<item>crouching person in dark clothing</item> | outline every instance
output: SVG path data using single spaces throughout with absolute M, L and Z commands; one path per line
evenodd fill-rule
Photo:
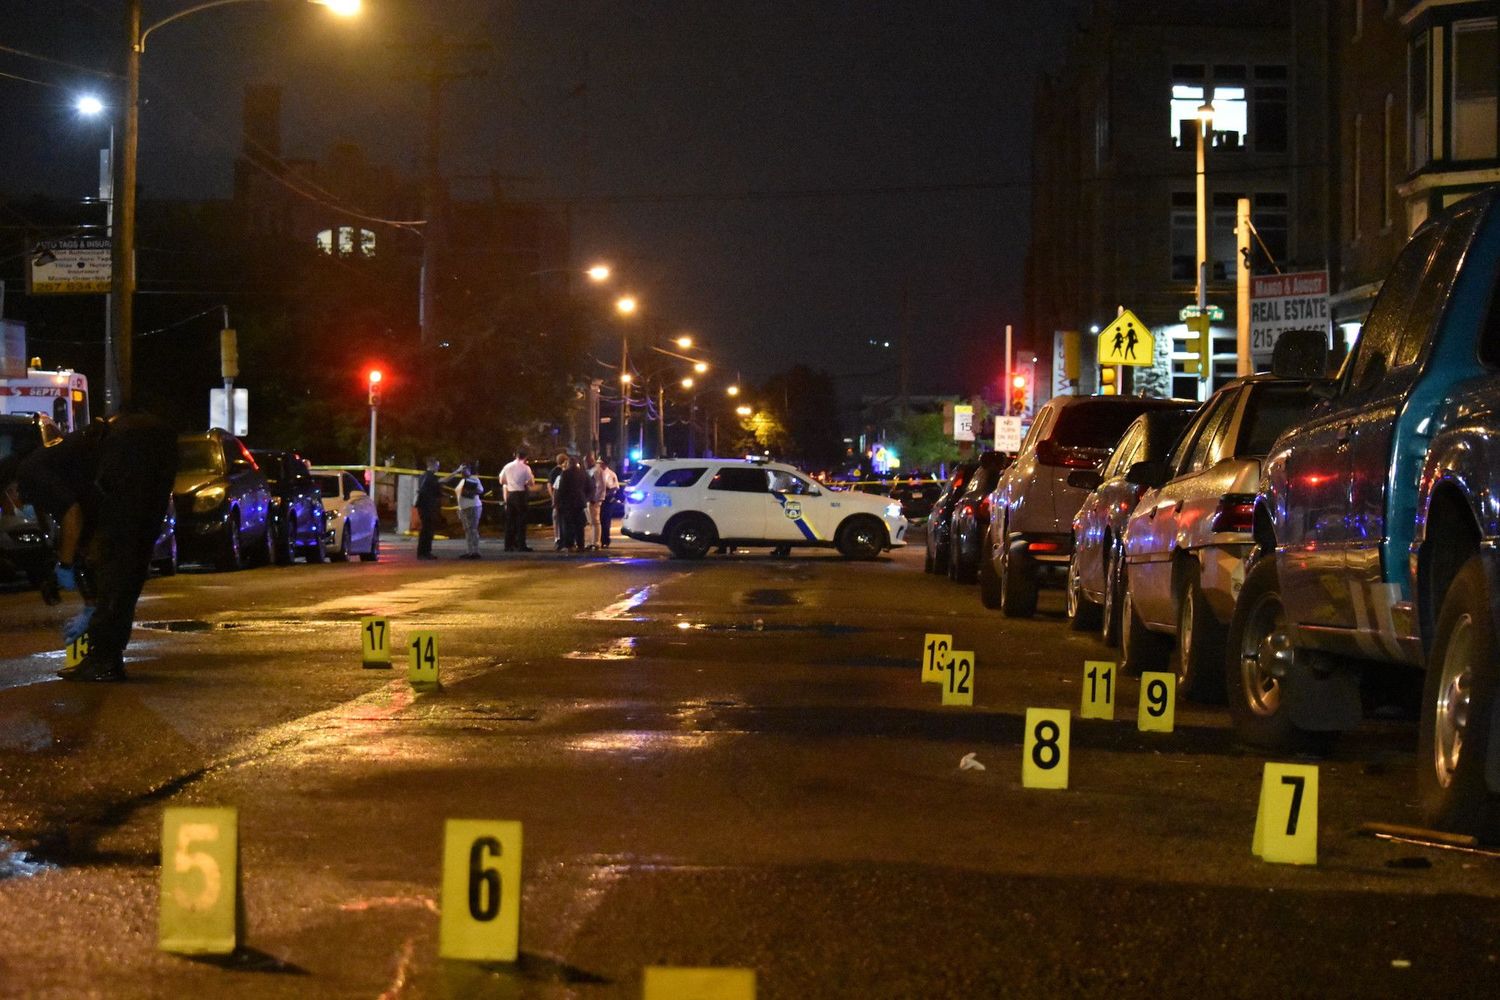
M 69 625 L 67 638 L 86 630 L 89 650 L 78 665 L 59 672 L 65 679 L 87 681 L 124 681 L 123 655 L 132 631 L 135 608 L 148 574 L 153 548 L 161 530 L 177 467 L 177 435 L 170 426 L 151 416 L 124 413 L 68 435 L 55 446 L 34 450 L 14 470 L 21 498 L 59 523 L 56 580 L 62 590 L 79 590 L 87 600 L 84 612 Z

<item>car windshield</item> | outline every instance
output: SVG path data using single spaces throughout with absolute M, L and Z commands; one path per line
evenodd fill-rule
M 341 497 L 340 482 L 340 477 L 336 475 L 320 475 L 313 476 L 323 498 L 337 498 Z
M 1155 408 L 1159 404 L 1149 400 L 1117 400 L 1079 403 L 1062 408 L 1049 439 L 1064 447 L 1105 450 L 1112 449 L 1132 422 L 1146 410 Z
M 1296 420 L 1305 415 L 1312 402 L 1306 384 L 1263 384 L 1252 391 L 1240 432 L 1240 445 L 1236 454 L 1243 456 L 1265 456 L 1279 435 Z
M 219 474 L 223 471 L 222 450 L 213 439 L 190 439 L 179 442 L 179 470 L 183 472 L 195 472 Z
M 41 436 L 35 425 L 28 421 L 23 423 L 19 422 L 0 424 L 0 459 L 15 454 L 26 454 L 41 444 Z

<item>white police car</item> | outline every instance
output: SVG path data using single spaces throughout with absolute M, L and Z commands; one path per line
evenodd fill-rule
M 873 559 L 886 549 L 906 545 L 907 523 L 900 504 L 881 497 L 824 488 L 790 466 L 751 459 L 675 459 L 650 462 L 626 490 L 626 509 L 621 531 L 627 537 L 666 544 L 675 557 L 697 559 L 716 546 L 764 546 L 784 550 L 794 546 L 834 547 L 847 558 Z

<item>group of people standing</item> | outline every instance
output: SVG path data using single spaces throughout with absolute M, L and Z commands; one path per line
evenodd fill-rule
M 576 552 L 609 548 L 611 523 L 609 501 L 620 483 L 603 458 L 589 454 L 582 462 L 561 452 L 547 484 L 552 500 L 556 550 Z M 416 507 L 420 519 L 417 558 L 433 560 L 432 539 L 441 516 L 443 490 L 452 489 L 457 499 L 459 519 L 465 531 L 466 551 L 459 559 L 479 560 L 479 528 L 486 488 L 478 476 L 473 463 L 463 463 L 454 474 L 444 479 L 437 476 L 438 460 L 429 458 L 417 488 Z M 537 481 L 529 463 L 527 449 L 518 449 L 513 460 L 501 469 L 498 479 L 504 505 L 506 552 L 527 552 L 526 526 L 529 514 L 530 490 Z

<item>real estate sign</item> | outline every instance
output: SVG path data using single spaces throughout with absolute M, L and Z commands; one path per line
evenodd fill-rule
M 1250 338 L 1252 360 L 1256 369 L 1261 370 L 1269 365 L 1274 346 L 1281 333 L 1291 330 L 1319 329 L 1326 332 L 1329 327 L 1329 284 L 1326 270 L 1291 274 L 1253 276 L 1251 280 Z

